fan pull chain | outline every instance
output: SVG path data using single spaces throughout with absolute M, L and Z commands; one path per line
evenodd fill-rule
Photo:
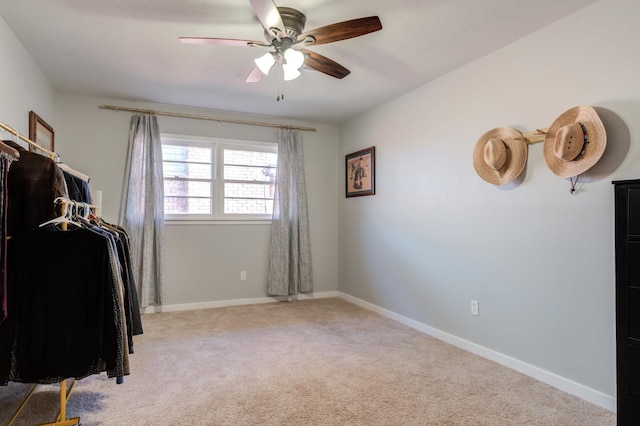
M 278 102 L 284 97 L 281 97 L 282 88 L 283 84 L 283 73 L 281 63 L 281 58 L 278 58 L 278 61 L 276 65 L 277 71 L 277 100 Z
M 282 69 L 282 64 L 279 63 L 284 59 L 280 59 L 279 61 L 278 59 L 278 83 L 277 85 L 278 95 L 275 99 L 279 102 L 284 99 L 284 77 Z

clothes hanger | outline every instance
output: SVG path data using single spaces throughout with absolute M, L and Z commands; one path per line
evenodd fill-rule
M 81 225 L 73 220 L 71 214 L 71 210 L 69 206 L 73 201 L 62 197 L 58 197 L 53 201 L 56 206 L 60 201 L 63 206 L 63 210 L 61 216 L 54 218 L 39 225 L 41 227 L 51 224 L 70 224 L 80 228 Z
M 89 210 L 88 203 L 84 202 L 81 202 L 82 210 L 82 215 L 81 215 L 84 220 L 88 219 L 89 214 Z
M 82 214 L 76 219 L 78 219 L 80 223 L 85 224 L 83 225 L 91 226 L 96 225 L 91 222 L 90 213 L 90 208 L 91 208 L 89 204 L 85 202 L 78 202 L 78 204 L 79 212 L 81 208 Z
M 60 160 L 59 156 L 58 159 L 57 165 L 63 170 L 75 176 L 88 183 L 90 181 L 90 177 L 87 175 L 72 168 Z

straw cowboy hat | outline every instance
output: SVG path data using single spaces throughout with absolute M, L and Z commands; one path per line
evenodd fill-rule
M 596 164 L 604 153 L 606 145 L 606 134 L 604 126 L 596 111 L 591 106 L 576 106 L 566 111 L 556 119 L 548 130 L 545 136 L 543 151 L 545 161 L 550 170 L 559 177 L 566 178 L 574 177 L 586 171 Z
M 527 159 L 528 150 L 527 145 L 524 140 L 515 138 L 522 138 L 522 134 L 518 131 L 512 128 L 495 128 L 482 135 L 475 145 L 473 157 L 474 168 L 480 177 L 491 184 L 502 185 L 509 183 L 518 177 L 524 169 Z

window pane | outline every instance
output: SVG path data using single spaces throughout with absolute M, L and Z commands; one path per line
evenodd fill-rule
M 196 198 L 174 197 L 166 197 L 165 195 L 164 206 L 165 214 L 212 214 L 211 203 L 211 198 Z
M 229 183 L 225 183 L 224 188 L 224 198 L 273 198 L 274 186 L 270 184 Z
M 275 167 L 277 163 L 277 154 L 272 152 L 247 151 L 243 150 L 238 150 L 224 149 L 224 165 L 241 165 L 262 166 Z
M 204 147 L 173 145 L 163 145 L 163 160 L 166 161 L 192 162 L 211 163 L 211 152 L 212 148 Z
M 184 197 L 188 196 L 195 197 L 211 197 L 211 182 L 190 181 L 178 180 L 164 180 L 164 192 L 165 196 L 180 196 Z
M 263 167 L 226 166 L 225 166 L 224 167 L 224 180 L 237 180 L 253 182 L 257 181 L 266 182 L 272 182 L 275 178 L 275 168 Z
M 165 161 L 163 165 L 164 178 L 180 178 L 203 179 L 211 179 L 211 171 L 212 167 L 211 164 L 198 164 L 174 162 L 169 162 Z
M 225 198 L 224 203 L 224 214 L 272 214 L 273 210 L 273 200 L 259 200 L 241 199 Z

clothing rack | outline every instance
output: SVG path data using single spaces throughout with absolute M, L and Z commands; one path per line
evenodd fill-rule
M 1 128 L 17 137 L 19 139 L 25 142 L 36 149 L 45 153 L 53 160 L 59 157 L 56 153 L 48 150 L 39 145 L 21 134 L 16 130 L 2 122 L 0 122 L 0 128 Z M 9 148 L 11 147 L 6 147 Z
M 73 378 L 71 384 L 67 389 L 67 381 L 63 380 L 60 384 L 60 408 L 56 416 L 56 420 L 53 422 L 43 424 L 39 426 L 48 426 L 52 425 L 59 426 L 64 426 L 79 425 L 79 417 L 67 419 L 66 416 L 66 405 L 70 395 L 76 382 Z M 40 384 L 35 384 L 26 396 L 12 417 L 7 424 L 7 426 L 11 426 L 15 421 L 32 396 L 39 385 Z
M 66 405 L 75 384 L 75 378 L 67 390 L 67 380 L 60 381 L 60 408 L 55 420 L 51 423 L 47 423 L 41 426 L 47 426 L 51 425 L 62 426 L 79 425 L 80 421 L 79 417 L 68 419 L 66 416 Z M 59 156 L 55 153 L 42 147 L 35 142 L 23 136 L 17 131 L 4 123 L 0 122 L 0 127 L 36 149 L 45 153 L 53 160 Z M 36 390 L 39 384 L 35 384 L 19 406 L 12 418 L 8 422 L 7 426 L 11 426 Z M 2 144 L 1 149 L 5 152 L 9 149 L 15 151 L 17 155 L 13 155 L 18 159 L 19 153 L 12 148 Z
M 76 379 L 71 379 L 71 384 L 67 388 L 67 380 L 60 381 L 60 408 L 57 414 L 54 422 L 44 424 L 39 426 L 62 426 L 79 425 L 80 417 L 66 418 L 66 405 L 76 382 Z M 86 203 L 79 203 L 73 200 L 68 199 L 61 197 L 54 199 L 54 203 L 62 203 L 62 215 L 66 215 L 70 206 L 82 207 L 86 209 L 93 209 L 95 215 L 98 215 L 98 206 Z M 39 385 L 35 384 L 26 396 L 6 426 L 11 426 L 15 421 Z M 67 223 L 60 223 L 62 231 L 67 230 Z

